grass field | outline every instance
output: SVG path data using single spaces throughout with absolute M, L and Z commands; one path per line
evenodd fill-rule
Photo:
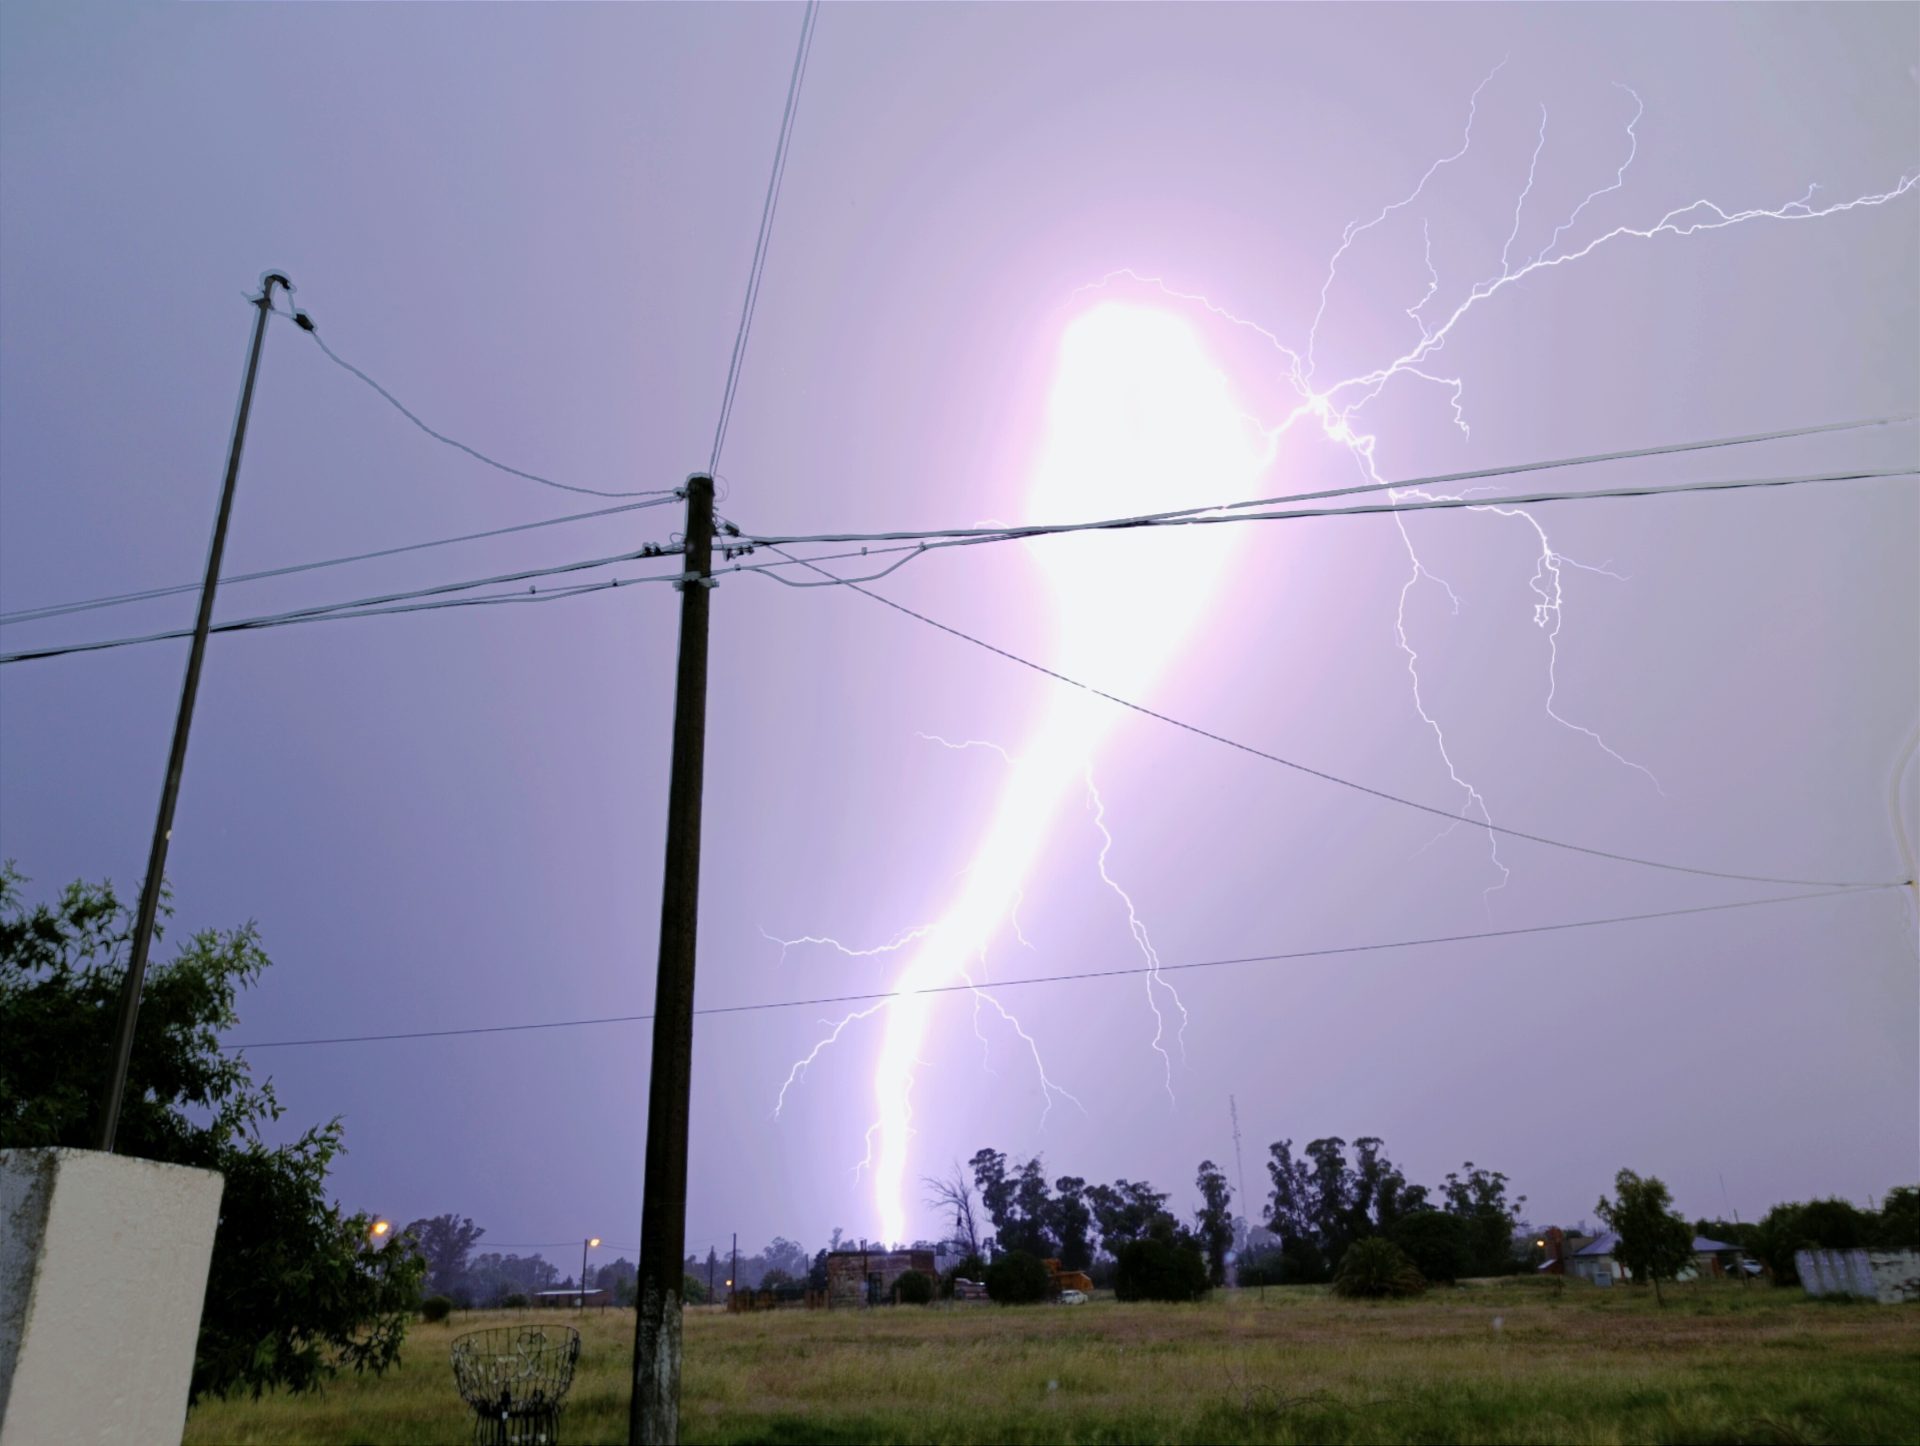
M 687 1318 L 682 1438 L 689 1442 L 1826 1442 L 1920 1441 L 1920 1307 L 1808 1301 L 1799 1291 L 1723 1283 L 1672 1288 L 1663 1310 L 1641 1291 L 1528 1281 L 1463 1287 L 1404 1302 L 1345 1303 L 1311 1287 L 1220 1293 L 1203 1305 L 967 1306 L 733 1315 L 698 1309 Z M 448 1368 L 448 1341 L 462 1331 L 528 1317 L 481 1312 L 411 1332 L 401 1369 L 383 1379 L 343 1379 L 318 1396 L 204 1403 L 188 1420 L 188 1443 L 461 1442 L 471 1430 Z M 567 1443 L 624 1442 L 632 1314 L 540 1315 L 581 1325 L 585 1344 L 560 1438 Z

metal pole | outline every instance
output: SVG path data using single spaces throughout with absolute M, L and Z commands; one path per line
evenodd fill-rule
M 729 1292 L 728 1306 L 731 1307 L 731 1301 L 738 1288 L 739 1275 L 738 1266 L 737 1231 L 731 1237 Z
M 584 1311 L 585 1297 L 587 1286 L 587 1268 L 588 1252 L 590 1241 L 583 1238 L 582 1270 L 580 1276 L 579 1310 Z
M 700 473 L 688 478 L 681 619 L 650 1079 L 629 1439 L 634 1445 L 671 1446 L 677 1442 L 682 1356 L 685 1218 L 703 770 L 714 490 L 712 478 Z
M 99 1149 L 114 1152 L 143 988 L 194 707 L 209 632 L 216 588 L 237 481 L 244 439 L 274 285 L 292 293 L 292 283 L 281 273 L 266 273 L 254 303 L 257 310 L 220 501 L 207 562 L 197 616 L 144 883 L 139 900 L 131 956 L 118 1007 L 113 1044 L 112 1064 L 102 1098 Z

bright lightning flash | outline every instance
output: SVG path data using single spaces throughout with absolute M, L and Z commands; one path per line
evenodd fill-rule
M 1200 505 L 1243 494 L 1271 457 L 1270 443 L 1235 403 L 1226 380 L 1188 323 L 1161 310 L 1104 301 L 1076 318 L 1064 333 L 1029 505 L 1030 516 L 1045 520 Z M 1013 923 L 1025 881 L 1044 846 L 1062 802 L 1079 787 L 1091 792 L 1090 763 L 1117 715 L 1086 694 L 1055 691 L 1026 746 L 1005 754 L 1010 765 L 995 809 L 953 901 L 936 922 L 895 942 L 914 946 L 884 1006 L 885 1032 L 873 1079 L 877 1118 L 866 1141 L 882 1238 L 906 1239 L 905 1179 L 912 1128 L 911 1095 L 935 997 L 919 991 L 973 981 L 970 968 Z M 1239 530 L 1204 528 L 1154 538 L 1150 549 L 1125 536 L 1089 535 L 1051 541 L 1032 552 L 1051 586 L 1057 621 L 1056 655 L 1069 671 L 1129 697 L 1146 693 L 1210 606 Z M 999 1000 L 986 998 L 1029 1046 L 1049 1104 L 1055 1094 L 1071 1099 L 1047 1077 L 1037 1045 Z M 1108 873 L 1102 849 L 1101 876 L 1126 901 L 1132 933 L 1152 962 L 1151 946 L 1130 900 Z M 841 1020 L 795 1071 L 796 1077 L 849 1023 L 873 1010 Z M 1156 1003 L 1154 1045 L 1164 1055 L 1165 1022 Z M 1149 1003 L 1156 987 L 1172 995 L 1171 985 L 1150 975 Z
M 1468 435 L 1463 379 L 1431 370 L 1454 330 L 1476 307 L 1613 245 L 1694 236 L 1749 224 L 1810 222 L 1885 205 L 1920 187 L 1920 176 L 1904 175 L 1887 191 L 1816 206 L 1813 191 L 1779 206 L 1727 209 L 1704 198 L 1669 210 L 1646 225 L 1614 224 L 1577 243 L 1571 235 L 1587 210 L 1623 191 L 1637 152 L 1642 98 L 1621 84 L 1632 106 L 1620 165 L 1550 226 L 1529 209 L 1549 143 L 1549 113 L 1543 106 L 1495 272 L 1463 287 L 1449 286 L 1433 263 L 1433 224 L 1415 208 L 1471 151 L 1480 102 L 1504 61 L 1472 92 L 1458 146 L 1430 163 L 1405 195 L 1345 227 L 1329 261 L 1304 348 L 1290 348 L 1272 331 L 1202 296 L 1126 269 L 1082 289 L 1095 292 L 1123 279 L 1258 335 L 1285 360 L 1282 379 L 1298 400 L 1270 426 L 1242 415 L 1193 331 L 1170 313 L 1108 301 L 1081 315 L 1065 332 L 1029 509 L 1036 521 L 1190 507 L 1245 493 L 1296 423 L 1306 422 L 1349 456 L 1364 480 L 1382 486 L 1375 435 L 1363 429 L 1360 413 L 1398 379 L 1444 390 L 1459 433 Z M 906 1238 L 903 1198 L 914 1077 L 930 1021 L 932 997 L 919 991 L 957 983 L 974 986 L 976 1030 L 983 997 L 1013 1026 L 1032 1054 L 1046 1100 L 1070 1097 L 1048 1078 L 1036 1042 L 968 972 L 1005 926 L 1020 937 L 1014 911 L 1061 803 L 1079 780 L 1100 833 L 1099 876 L 1125 903 L 1130 931 L 1147 962 L 1147 992 L 1170 1093 L 1173 1074 L 1158 991 L 1186 1018 L 1130 897 L 1106 868 L 1113 842 L 1091 774 L 1091 758 L 1117 715 L 1085 693 L 1056 692 L 1028 746 L 1005 756 L 1010 774 L 959 895 L 939 919 L 872 950 L 853 950 L 818 936 L 786 943 L 828 943 L 850 955 L 909 953 L 891 997 L 839 1020 L 792 1071 L 780 1097 L 854 1021 L 884 1013 L 886 1034 L 873 1081 L 879 1116 L 866 1135 L 876 1209 L 885 1239 Z M 1156 533 L 1150 549 L 1137 549 L 1138 534 L 1077 534 L 1050 539 L 1033 552 L 1053 586 L 1062 670 L 1127 698 L 1143 697 L 1210 604 L 1238 528 L 1208 527 Z M 1404 313 L 1416 335 L 1399 354 L 1338 380 L 1320 380 L 1316 354 L 1342 260 L 1357 246 L 1386 244 L 1385 227 L 1418 217 L 1423 291 Z M 1660 789 L 1654 774 L 1558 707 L 1566 569 L 1619 577 L 1564 555 L 1534 513 L 1491 500 L 1478 509 L 1524 525 L 1534 546 L 1533 620 L 1545 640 L 1545 715 Z M 1424 563 L 1403 517 L 1395 516 L 1410 564 L 1395 619 L 1417 713 L 1463 801 L 1460 817 L 1485 828 L 1496 891 L 1509 879 L 1483 792 L 1457 768 L 1444 729 L 1423 695 L 1420 658 L 1407 625 L 1407 601 L 1424 582 L 1442 588 L 1457 615 L 1462 597 Z M 1463 495 L 1391 488 L 1393 498 Z M 1522 237 L 1546 238 L 1536 251 Z

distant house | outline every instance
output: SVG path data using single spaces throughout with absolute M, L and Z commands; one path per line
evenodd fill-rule
M 1602 1287 L 1631 1280 L 1631 1273 L 1617 1260 L 1618 1233 L 1607 1231 L 1596 1236 L 1564 1257 L 1564 1273 Z M 1739 1246 L 1696 1235 L 1692 1243 L 1694 1263 L 1680 1271 L 1676 1278 L 1683 1281 L 1704 1277 L 1715 1277 L 1739 1273 L 1743 1252 Z M 1560 1273 L 1561 1259 L 1551 1256 L 1539 1269 L 1543 1273 Z
M 829 1308 L 889 1303 L 901 1276 L 912 1270 L 934 1279 L 938 1278 L 935 1251 L 928 1249 L 888 1250 L 855 1250 L 831 1251 L 827 1257 L 827 1304 Z
M 567 1306 L 606 1305 L 611 1298 L 605 1289 L 589 1289 L 583 1292 L 578 1288 L 548 1290 L 537 1292 L 531 1297 L 535 1306 L 549 1308 L 557 1308 Z

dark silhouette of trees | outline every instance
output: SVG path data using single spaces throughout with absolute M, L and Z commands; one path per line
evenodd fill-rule
M 1062 1176 L 1056 1180 L 1050 1220 L 1053 1234 L 1058 1243 L 1061 1264 L 1066 1270 L 1084 1271 L 1093 1261 L 1092 1229 L 1093 1215 L 1086 1198 L 1086 1181 L 1076 1176 Z
M 1613 1254 L 1638 1282 L 1652 1282 L 1658 1302 L 1664 1303 L 1659 1289 L 1662 1278 L 1672 1279 L 1691 1262 L 1693 1231 L 1687 1221 L 1672 1210 L 1669 1188 L 1656 1177 L 1640 1177 L 1633 1170 L 1623 1169 L 1616 1174 L 1614 1201 L 1602 1197 L 1595 1207 L 1599 1217 L 1618 1235 Z
M 1208 1283 L 1213 1286 L 1225 1285 L 1226 1257 L 1234 1238 L 1234 1222 L 1231 1212 L 1232 1193 L 1223 1172 L 1209 1159 L 1198 1167 L 1196 1186 L 1203 1202 L 1196 1214 L 1199 1238 L 1206 1255 Z
M 1086 1198 L 1099 1228 L 1103 1249 L 1117 1257 L 1119 1245 L 1146 1237 L 1158 1226 L 1170 1230 L 1175 1226 L 1174 1218 L 1165 1208 L 1168 1195 L 1153 1189 L 1149 1183 L 1121 1178 L 1112 1185 L 1096 1185 L 1086 1188 Z
M 328 1196 L 327 1175 L 345 1134 L 338 1118 L 269 1145 L 263 1133 L 283 1115 L 270 1081 L 255 1080 L 244 1056 L 223 1049 L 220 1037 L 238 1023 L 237 998 L 270 964 L 256 928 L 251 923 L 230 931 L 203 930 L 184 941 L 172 961 L 154 963 L 145 981 L 117 1145 L 124 1155 L 221 1172 L 224 1184 L 189 1388 L 190 1397 L 315 1389 L 344 1370 L 381 1372 L 394 1363 L 418 1303 L 425 1264 L 405 1234 L 374 1249 L 369 1240 L 370 1216 L 344 1214 Z M 113 1019 L 125 977 L 134 920 L 109 884 L 71 883 L 53 903 L 26 908 L 19 898 L 20 874 L 0 865 L 0 1147 L 96 1146 L 99 1084 L 106 1077 Z
M 445 1214 L 437 1217 L 418 1219 L 406 1226 L 402 1234 L 411 1238 L 427 1265 L 426 1288 L 431 1292 L 457 1297 L 462 1290 L 469 1259 L 475 1246 L 485 1233 L 484 1229 L 475 1225 L 471 1218 Z

